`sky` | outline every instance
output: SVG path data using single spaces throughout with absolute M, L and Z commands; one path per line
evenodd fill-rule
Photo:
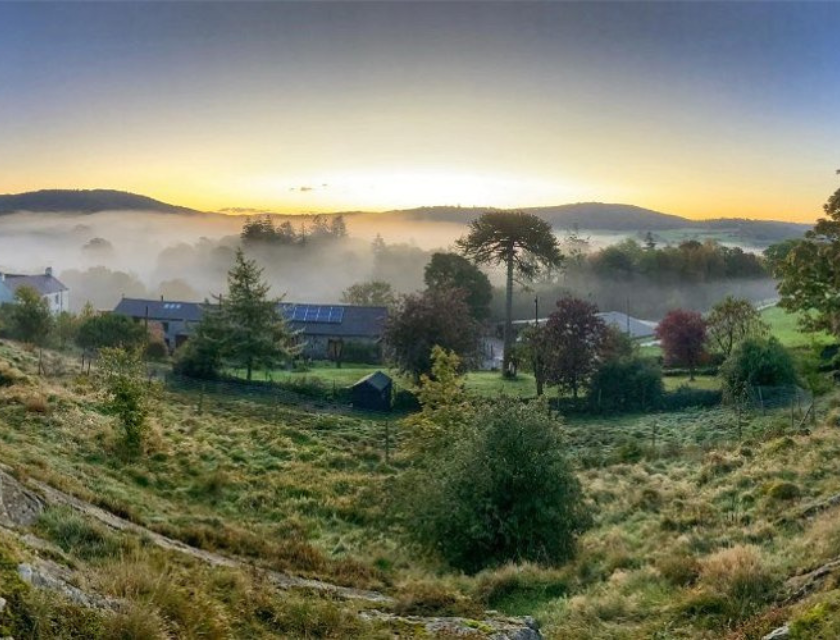
M 528 2 L 46 3 L 0 3 L 0 194 L 47 188 L 110 188 L 128 190 L 196 209 L 252 208 L 292 213 L 349 210 L 383 210 L 438 205 L 516 208 L 591 201 L 627 203 L 695 218 L 729 216 L 810 221 L 820 216 L 822 204 L 839 185 L 840 51 L 836 40 L 840 3 L 532 3 Z

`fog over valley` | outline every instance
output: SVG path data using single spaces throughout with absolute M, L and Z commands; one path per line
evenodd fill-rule
M 230 215 L 214 213 L 121 210 L 81 213 L 48 211 L 8 213 L 0 216 L 0 270 L 12 273 L 39 273 L 49 266 L 71 290 L 71 308 L 77 312 L 88 300 L 98 309 L 110 309 L 123 297 L 164 297 L 170 300 L 204 300 L 223 291 L 236 248 L 244 243 L 240 235 L 248 220 L 271 220 L 272 226 L 288 228 L 297 240 L 289 244 L 245 242 L 246 253 L 261 264 L 274 295 L 292 301 L 338 303 L 345 289 L 356 283 L 374 280 L 387 281 L 397 293 L 409 293 L 423 288 L 423 271 L 433 251 L 453 251 L 454 244 L 480 210 L 441 207 L 400 212 L 342 214 L 346 232 L 340 238 L 318 233 L 318 226 L 331 224 L 337 216 Z M 645 274 L 574 268 L 517 289 L 513 306 L 518 317 L 532 317 L 533 296 L 539 295 L 549 307 L 563 292 L 585 294 L 606 310 L 627 310 L 649 319 L 661 316 L 669 305 L 704 309 L 726 290 L 758 301 L 773 296 L 773 283 L 765 276 L 734 280 L 701 276 L 671 281 L 656 280 Z M 628 219 L 623 229 L 580 229 L 577 220 L 589 220 L 592 226 L 617 225 L 614 218 L 604 219 L 603 205 L 590 205 L 590 215 L 553 219 L 555 232 L 568 254 L 578 252 L 590 255 L 632 238 L 641 244 L 647 236 L 660 247 L 675 246 L 687 239 L 718 241 L 722 247 L 742 246 L 747 253 L 760 252 L 763 239 L 742 227 L 722 231 L 714 228 L 675 228 L 670 216 L 648 216 L 635 224 L 646 224 L 656 230 L 646 232 Z M 499 270 L 485 267 L 496 289 L 503 287 L 503 275 Z M 498 290 L 492 307 L 500 313 L 503 299 Z M 582 205 L 572 205 L 564 210 L 577 213 Z

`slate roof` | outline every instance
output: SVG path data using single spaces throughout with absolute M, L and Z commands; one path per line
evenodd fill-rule
M 382 335 L 388 314 L 387 307 L 380 307 L 345 305 L 329 305 L 335 307 L 341 307 L 344 311 L 341 322 L 306 322 L 292 321 L 288 324 L 294 329 L 302 332 L 304 336 L 322 336 L 378 338 Z
M 322 336 L 354 338 L 369 338 L 378 339 L 382 335 L 388 312 L 387 307 L 374 307 L 347 305 L 328 305 L 343 309 L 341 322 L 311 322 L 289 321 L 288 326 L 306 336 Z M 114 313 L 136 318 L 145 318 L 147 306 L 149 320 L 173 321 L 184 320 L 195 323 L 201 319 L 204 303 L 123 298 L 115 308 Z M 289 303 L 281 303 L 278 310 L 286 316 L 289 308 L 293 306 Z
M 657 323 L 638 319 L 621 312 L 610 311 L 595 314 L 602 318 L 606 324 L 610 325 L 615 327 L 623 332 L 628 332 L 629 326 L 629 333 L 632 338 L 645 338 L 654 336 Z
M 148 308 L 148 316 L 150 320 L 169 321 L 185 321 L 196 322 L 201 320 L 203 303 L 127 298 L 123 298 L 114 309 L 114 313 L 135 318 L 146 318 Z
M 70 290 L 54 276 L 45 274 L 35 275 L 5 274 L 4 285 L 14 293 L 21 287 L 26 286 L 33 288 L 43 296 Z
M 381 371 L 377 371 L 364 377 L 355 383 L 352 388 L 363 386 L 369 386 L 381 392 L 387 389 L 392 382 L 391 378 Z

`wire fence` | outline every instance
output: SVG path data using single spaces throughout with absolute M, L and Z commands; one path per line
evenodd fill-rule
M 798 386 L 771 387 L 756 386 L 750 388 L 739 398 L 711 406 L 689 406 L 649 413 L 605 415 L 565 415 L 562 411 L 554 413 L 562 423 L 571 455 L 583 466 L 600 466 L 652 457 L 672 457 L 690 450 L 708 450 L 725 444 L 761 440 L 785 434 L 802 432 L 812 428 L 819 420 L 814 396 L 810 391 Z M 232 403 L 247 401 L 261 404 L 281 422 L 284 408 L 345 415 L 370 420 L 381 444 L 382 458 L 389 463 L 403 438 L 400 418 L 417 408 L 415 396 L 394 382 L 392 398 L 410 398 L 396 403 L 393 412 L 354 407 L 349 388 L 339 384 L 323 382 L 312 375 L 285 381 L 249 381 L 230 378 L 215 380 L 200 380 L 174 374 L 166 364 L 147 363 L 147 375 L 150 383 L 159 383 L 163 388 L 183 395 L 199 414 Z M 72 360 L 44 357 L 41 365 L 44 375 L 51 377 L 73 373 Z M 85 374 L 95 372 L 96 363 L 85 360 L 76 371 Z

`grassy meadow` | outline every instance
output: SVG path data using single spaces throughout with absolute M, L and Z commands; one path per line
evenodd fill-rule
M 420 627 L 357 614 L 375 608 L 394 614 L 481 616 L 484 609 L 536 617 L 548 639 L 757 638 L 790 621 L 793 638 L 834 638 L 840 629 L 840 571 L 829 570 L 825 581 L 797 596 L 804 574 L 840 557 L 840 507 L 809 508 L 840 493 L 836 461 L 840 455 L 840 394 L 832 391 L 818 401 L 816 421 L 793 422 L 787 410 L 739 414 L 727 407 L 628 416 L 567 418 L 562 429 L 595 522 L 580 540 L 577 558 L 559 568 L 516 563 L 465 576 L 411 546 L 394 515 L 393 482 L 407 463 L 401 456 L 399 423 L 274 404 L 259 399 L 206 395 L 199 413 L 196 394 L 159 390 L 146 452 L 136 459 L 124 459 L 117 444 L 114 424 L 90 380 L 71 372 L 38 378 L 35 355 L 12 343 L 0 344 L 0 458 L 17 476 L 43 481 L 148 528 L 194 546 L 245 559 L 250 564 L 345 586 L 377 590 L 393 598 L 393 603 L 375 604 L 304 591 L 283 591 L 246 569 L 210 566 L 151 545 L 142 534 L 114 531 L 68 509 L 49 507 L 30 531 L 52 545 L 47 558 L 71 569 L 78 587 L 128 603 L 115 614 L 96 613 L 24 586 L 7 567 L 33 559 L 34 551 L 0 527 L 0 592 L 13 605 L 0 618 L 0 634 L 26 638 L 98 637 L 103 638 L 357 638 L 434 637 Z M 511 384 L 490 373 L 469 375 L 468 386 L 478 393 L 532 393 L 533 381 L 524 376 Z M 346 365 L 341 369 L 320 367 L 304 373 L 339 381 L 354 379 L 370 369 Z M 697 378 L 699 388 L 715 388 L 715 378 Z M 665 378 L 670 387 L 687 381 Z M 386 460 L 386 428 L 391 448 Z

